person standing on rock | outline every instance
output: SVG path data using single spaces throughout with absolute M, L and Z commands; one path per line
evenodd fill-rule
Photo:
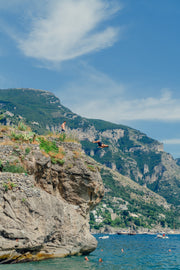
M 66 131 L 65 124 L 66 126 L 66 121 L 64 121 L 61 125 L 61 131 L 64 132 Z

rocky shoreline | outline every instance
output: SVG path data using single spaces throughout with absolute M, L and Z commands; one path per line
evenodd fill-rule
M 91 233 L 94 234 L 122 234 L 127 235 L 132 233 L 137 234 L 144 234 L 153 235 L 162 234 L 164 233 L 168 235 L 172 234 L 180 234 L 180 230 L 173 230 L 169 228 L 165 228 L 159 227 L 151 229 L 143 228 L 138 229 L 134 231 L 132 231 L 128 228 L 116 228 L 109 226 L 105 226 L 99 230 L 91 229 Z

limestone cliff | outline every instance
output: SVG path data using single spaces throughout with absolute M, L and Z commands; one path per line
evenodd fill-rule
M 97 243 L 95 239 L 89 232 L 89 211 L 100 202 L 104 194 L 104 188 L 98 168 L 95 162 L 84 154 L 79 143 L 71 142 L 62 142 L 57 138 L 42 138 L 43 141 L 46 140 L 54 145 L 58 151 L 45 151 L 40 147 L 41 145 L 37 138 L 33 141 L 31 134 L 27 136 L 22 135 L 20 131 L 10 130 L 7 128 L 1 128 L 0 143 L 0 154 L 1 152 L 0 168 L 0 263 L 13 263 L 72 255 L 79 254 L 86 254 L 92 252 L 96 247 Z M 20 173 L 21 169 L 25 171 Z

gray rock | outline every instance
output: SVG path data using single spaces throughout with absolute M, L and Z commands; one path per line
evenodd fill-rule
M 0 172 L 0 263 L 13 263 L 29 261 L 36 261 L 50 258 L 61 257 L 78 254 L 87 254 L 93 251 L 97 245 L 97 240 L 89 233 L 89 211 L 99 203 L 104 194 L 104 189 L 101 177 L 96 164 L 93 160 L 85 156 L 81 149 L 80 144 L 66 143 L 62 145 L 60 146 L 64 148 L 64 164 L 52 164 L 50 157 L 44 156 L 37 146 L 32 145 L 28 145 L 31 149 L 30 153 L 23 159 L 22 164 L 26 168 L 28 175 L 23 173 L 21 174 L 4 172 Z M 5 149 L 4 162 L 8 161 L 8 147 L 0 147 L 1 154 Z M 24 144 L 18 155 L 23 155 L 23 151 L 28 146 Z

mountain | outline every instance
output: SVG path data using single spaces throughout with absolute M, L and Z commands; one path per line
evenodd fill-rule
M 166 199 L 148 189 L 147 187 L 141 186 L 129 178 L 118 173 L 118 172 L 104 166 L 101 166 L 101 175 L 105 188 L 105 195 L 103 199 L 99 205 L 91 213 L 91 219 L 90 221 L 91 229 L 94 233 L 97 230 L 101 232 L 117 232 L 121 229 L 128 231 L 129 228 L 132 227 L 139 232 L 148 232 L 148 230 L 155 232 L 163 230 L 169 231 L 168 227 L 172 229 L 176 226 L 178 229 L 179 224 L 176 218 L 178 211 L 171 205 L 167 203 Z
M 61 105 L 59 99 L 51 93 L 47 91 L 31 89 L 9 89 L 5 90 L 0 90 L 0 108 L 2 112 L 6 111 L 5 116 L 4 123 L 18 123 L 22 118 L 26 121 L 28 125 L 32 127 L 33 130 L 41 134 L 51 128 L 56 127 L 63 121 L 65 117 L 71 119 L 73 115 L 70 110 Z
M 40 134 L 50 131 L 60 131 L 60 125 L 65 119 L 67 123 L 67 133 L 79 139 L 86 154 L 92 157 L 98 162 L 118 173 L 132 180 L 143 187 L 147 188 L 165 198 L 169 204 L 173 205 L 177 209 L 179 209 L 180 201 L 180 166 L 178 160 L 174 160 L 170 154 L 163 151 L 163 144 L 147 136 L 143 133 L 130 127 L 96 119 L 88 119 L 80 116 L 72 112 L 61 104 L 59 99 L 53 94 L 47 91 L 32 89 L 2 89 L 0 92 L 0 101 L 1 123 L 8 124 L 17 124 L 20 120 L 25 122 L 36 132 Z M 100 149 L 91 141 L 99 139 L 110 146 L 105 149 Z

